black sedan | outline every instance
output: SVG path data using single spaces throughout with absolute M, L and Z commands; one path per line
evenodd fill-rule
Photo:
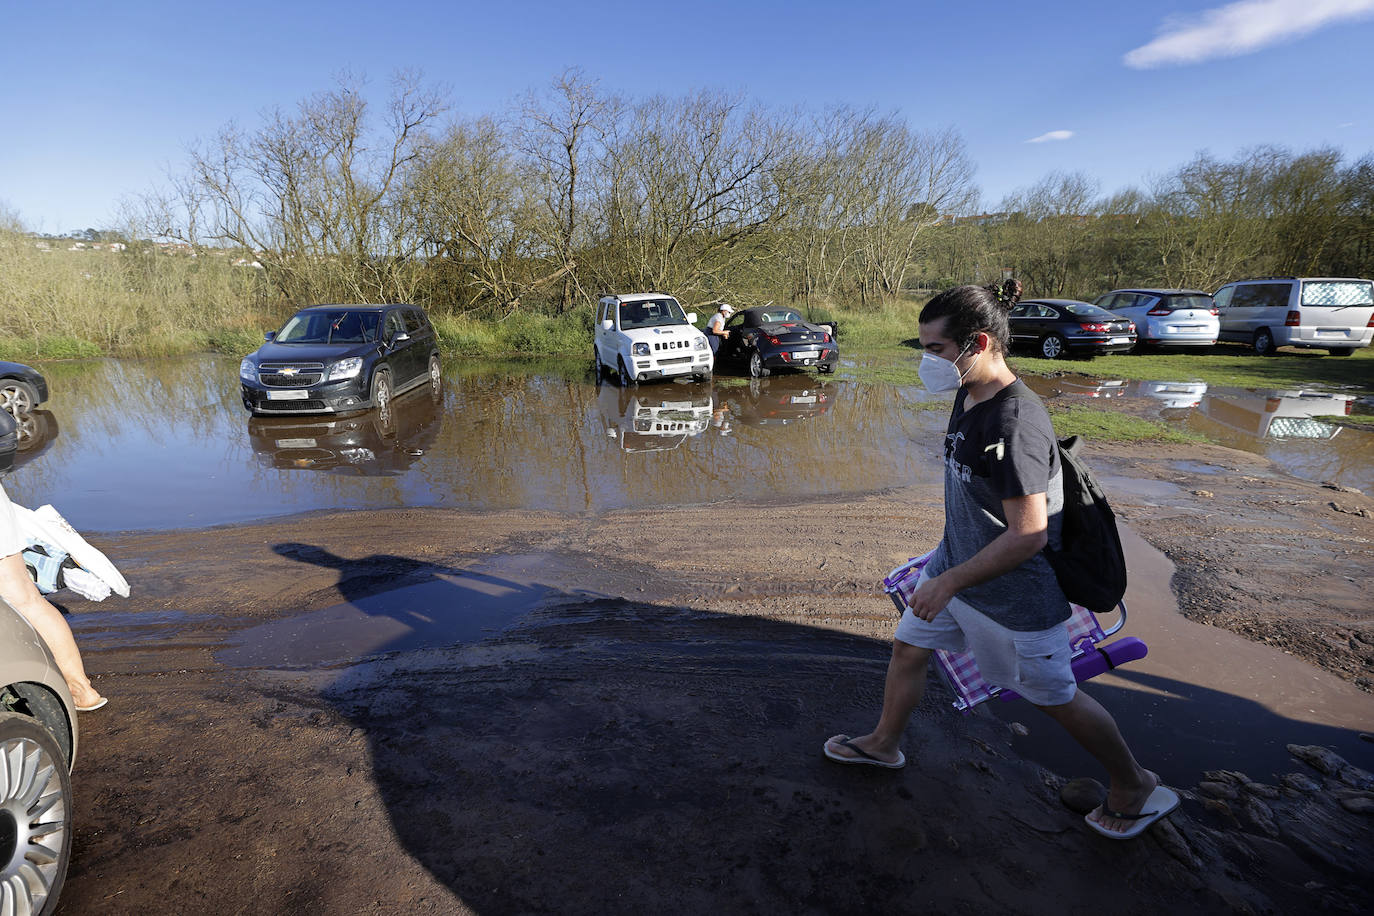
M 724 326 L 730 334 L 722 343 L 716 357 L 716 367 L 732 367 L 739 371 L 747 370 L 750 375 L 756 378 L 768 376 L 772 370 L 814 368 L 823 373 L 832 373 L 838 361 L 838 350 L 833 325 L 808 323 L 795 308 L 766 306 L 742 310 L 731 317 Z
M 1092 355 L 1128 351 L 1135 347 L 1137 336 L 1136 329 L 1132 321 L 1083 301 L 1057 299 L 1026 300 L 1014 306 L 1009 316 L 1012 345 L 1034 346 L 1045 359 L 1058 359 L 1070 354 Z
M 45 379 L 37 370 L 19 363 L 0 361 L 0 408 L 16 416 L 30 411 L 48 398 L 48 387 Z

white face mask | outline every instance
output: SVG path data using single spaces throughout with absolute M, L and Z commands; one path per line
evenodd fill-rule
M 923 353 L 918 369 L 919 378 L 926 388 L 933 393 L 941 393 L 957 390 L 962 384 L 962 380 L 972 368 L 971 363 L 968 370 L 961 374 L 954 362 L 937 356 L 927 351 Z M 967 351 L 967 347 L 956 359 L 962 356 Z

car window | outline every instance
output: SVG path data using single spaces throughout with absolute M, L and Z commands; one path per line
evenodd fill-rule
M 1164 302 L 1170 309 L 1191 309 L 1210 310 L 1213 306 L 1212 298 L 1204 295 L 1181 295 L 1165 297 Z
M 395 335 L 404 331 L 404 326 L 399 313 L 394 311 L 387 314 L 384 329 L 384 337 L 388 340 L 392 339 Z
M 740 327 L 745 323 L 746 313 L 740 313 L 731 317 L 725 324 L 726 329 L 731 329 Z
M 342 309 L 298 313 L 290 319 L 275 338 L 276 343 L 362 343 L 376 340 L 380 316 L 376 311 L 364 312 Z
M 1100 307 L 1086 303 L 1073 302 L 1075 303 L 1069 303 L 1061 307 L 1070 314 L 1077 317 L 1097 318 L 1110 317 L 1110 313 Z
M 423 315 L 417 311 L 413 310 L 406 310 L 404 313 L 404 321 L 407 332 L 413 335 L 421 334 L 425 329 L 425 323 Z
M 619 309 L 620 329 L 625 330 L 641 328 L 686 324 L 686 316 L 679 303 L 673 298 L 655 299 L 621 303 Z
M 1014 318 L 1018 318 L 1029 317 L 1031 306 L 1026 304 L 1020 304 L 1013 307 L 1009 313 L 1009 317 Z
M 796 322 L 803 322 L 801 315 L 797 311 L 789 309 L 772 309 L 760 313 L 759 320 L 760 324 L 773 323 Z
M 1309 281 L 1302 284 L 1301 305 L 1337 307 L 1374 304 L 1374 285 L 1369 281 Z
M 1220 289 L 1212 296 L 1214 304 L 1220 309 L 1224 309 L 1230 306 L 1232 297 L 1234 292 L 1234 287 L 1227 286 Z
M 1256 283 L 1237 286 L 1230 306 L 1237 308 L 1247 307 L 1254 308 L 1287 308 L 1291 286 L 1286 283 Z

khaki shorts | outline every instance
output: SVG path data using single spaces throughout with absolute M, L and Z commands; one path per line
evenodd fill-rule
M 1036 706 L 1054 706 L 1070 702 L 1077 688 L 1071 665 L 1071 652 L 1066 621 L 1041 631 L 1018 631 L 1007 628 L 956 597 L 932 621 L 924 621 L 907 608 L 900 620 L 894 635 L 895 640 L 917 647 L 954 652 L 971 650 L 984 680 L 990 684 L 1015 691 Z M 923 571 L 919 583 L 927 579 Z

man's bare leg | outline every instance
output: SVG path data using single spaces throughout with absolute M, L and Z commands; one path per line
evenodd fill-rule
M 1096 700 L 1078 690 L 1068 703 L 1056 706 L 1042 706 L 1038 707 L 1065 728 L 1073 738 L 1099 761 L 1108 772 L 1110 782 L 1106 803 L 1088 816 L 1107 829 L 1120 832 L 1129 828 L 1133 822 L 1107 816 L 1104 808 L 1127 814 L 1138 814 L 1159 782 L 1158 776 L 1138 764 L 1125 742 L 1113 717 Z
M 870 734 L 852 738 L 842 734 L 828 739 L 827 746 L 834 755 L 857 758 L 853 750 L 840 743 L 846 740 L 878 759 L 889 762 L 897 761 L 901 738 L 912 713 L 923 698 L 931 650 L 910 645 L 895 639 L 885 681 L 883 704 L 878 724 Z

